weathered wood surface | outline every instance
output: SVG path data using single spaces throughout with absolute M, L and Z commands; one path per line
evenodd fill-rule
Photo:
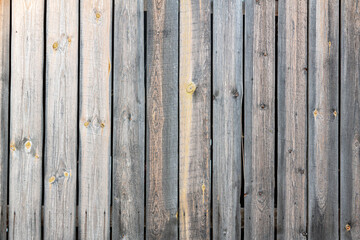
M 360 239 L 360 214 L 359 216 L 360 206 L 359 198 L 360 190 L 360 171 L 359 167 L 360 155 L 360 94 L 360 89 L 359 85 L 360 75 L 360 51 L 359 53 L 360 40 L 359 36 L 360 32 L 360 6 L 358 1 L 352 1 L 346 0 L 341 2 L 341 94 L 341 121 L 340 137 L 341 155 L 341 178 L 340 182 L 341 184 L 340 190 L 341 194 L 340 207 L 341 211 L 339 228 L 340 226 L 341 239 Z
M 242 13 L 244 16 L 245 12 L 245 0 L 241 0 L 242 2 Z M 278 0 L 276 0 L 275 11 L 275 15 L 278 16 Z M 147 1 L 150 1 L 148 0 L 144 0 L 144 11 L 147 11 Z M 211 6 L 211 11 L 213 14 L 214 10 L 214 6 L 213 8 L 214 4 L 214 0 L 211 0 L 212 4 L 211 3 L 212 8 Z
M 213 133 L 213 210 L 212 214 L 213 218 L 213 239 L 241 239 L 241 214 L 240 210 L 241 180 L 241 170 L 242 164 L 241 160 L 242 124 L 243 82 L 243 25 L 242 2 L 237 0 L 214 0 L 213 35 Z
M 9 125 L 9 110 L 10 72 L 10 55 L 10 6 L 10 0 L 0 1 L 0 127 L 1 125 L 0 132 L 0 239 L 6 239 L 7 207 L 8 172 L 8 159 L 9 147 L 8 143 Z
M 145 196 L 144 177 L 145 155 L 145 108 L 144 51 L 144 23 L 143 0 L 115 0 L 114 5 L 114 77 L 113 84 L 114 88 L 113 113 L 113 161 L 112 222 L 112 239 L 144 239 L 144 206 Z
M 308 217 L 309 239 L 338 239 L 338 171 L 338 136 L 339 114 L 338 102 L 339 84 L 339 58 L 339 1 L 335 0 L 324 1 L 310 0 L 309 11 L 309 68 L 308 93 L 309 97 L 308 104 L 308 170 L 308 195 Z
M 210 239 L 210 223 L 211 211 L 210 207 L 211 185 L 211 158 L 210 160 L 211 142 L 211 33 L 210 0 L 185 0 L 180 2 L 180 81 L 179 85 L 180 99 L 180 177 L 179 185 L 180 189 L 180 210 L 179 214 L 180 222 L 180 239 Z
M 80 176 L 79 175 L 80 199 L 80 222 L 79 237 L 82 239 L 110 239 L 110 213 L 111 167 L 110 153 L 111 141 L 111 115 L 110 111 L 111 107 L 110 97 L 111 85 L 112 29 L 112 0 L 83 0 L 80 5 L 80 120 L 79 124 L 80 134 L 80 148 L 79 152 Z
M 178 20 L 178 0 L 155 0 L 148 1 L 147 24 L 147 133 L 147 145 L 146 208 L 146 239 L 178 239 L 178 190 Z
M 10 114 L 11 118 L 10 135 L 10 178 L 9 187 L 10 191 L 9 230 L 9 239 L 40 239 L 41 235 L 41 207 L 42 185 L 43 139 L 43 80 L 44 58 L 44 0 L 29 0 L 27 1 L 12 1 L 12 33 L 11 56 L 11 109 Z
M 45 210 L 44 233 L 44 239 L 74 239 L 76 234 L 75 229 L 76 201 L 77 162 L 78 96 L 78 28 L 79 8 L 77 0 L 47 0 L 46 39 L 46 93 L 45 136 L 45 171 L 44 190 L 45 194 L 44 205 Z
M 278 178 L 277 187 L 278 199 L 277 197 L 278 214 L 277 239 L 302 239 L 306 236 L 307 226 L 307 152 L 307 0 L 279 0 L 278 41 L 278 81 L 277 85 L 278 111 L 278 168 L 277 172 Z
M 275 159 L 275 154 L 274 150 L 275 146 L 275 1 L 271 0 L 263 1 L 246 1 L 245 30 L 245 126 L 245 194 L 245 239 L 272 239 L 274 235 L 274 217 Z

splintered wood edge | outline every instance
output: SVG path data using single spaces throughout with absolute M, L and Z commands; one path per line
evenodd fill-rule
M 241 228 L 244 228 L 244 208 L 241 208 Z M 76 219 L 75 221 L 76 227 L 80 227 L 79 226 L 78 206 L 77 205 L 76 212 Z M 42 206 L 41 213 L 41 221 L 42 227 L 44 224 L 44 206 Z M 275 228 L 277 225 L 277 210 L 278 209 L 274 208 L 274 214 Z M 110 208 L 110 227 L 112 227 L 112 205 Z M 9 206 L 7 206 L 7 227 L 6 225 L 7 229 L 9 225 L 8 220 L 9 220 L 8 216 L 9 210 Z M 144 226 L 146 226 L 146 223 L 144 223 Z M 212 229 L 212 226 L 211 227 Z
M 278 0 L 276 0 L 275 9 L 275 16 L 278 16 Z M 144 11 L 147 11 L 147 1 L 151 1 L 149 0 L 144 0 Z M 245 15 L 245 3 L 243 0 L 242 4 L 243 4 L 242 10 L 243 8 L 243 15 Z M 213 1 L 211 1 L 211 12 L 213 12 Z

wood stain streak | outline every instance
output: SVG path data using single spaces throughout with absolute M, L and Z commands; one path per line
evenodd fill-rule
M 0 220 L 0 239 L 6 239 L 6 232 L 7 216 L 8 212 L 7 209 L 8 187 L 8 168 L 9 148 L 8 150 L 9 142 L 9 123 L 8 125 L 9 114 L 10 81 L 10 60 L 9 62 L 10 54 L 10 25 L 11 21 L 10 16 L 10 0 L 1 0 L 0 3 L 0 97 L 0 146 L 0 209 L 1 213 Z M 15 147 L 12 149 L 10 149 L 12 155 Z
M 308 237 L 311 239 L 338 239 L 339 232 L 338 229 L 338 160 L 339 134 L 338 130 L 339 118 L 335 118 L 333 114 L 334 109 L 339 109 L 339 59 L 339 1 L 334 0 L 324 1 L 310 0 L 309 7 L 309 47 L 308 110 L 310 112 L 317 108 L 317 116 L 309 114 L 308 119 L 308 171 L 308 223 L 309 233 Z
M 360 40 L 359 36 L 360 30 L 359 0 L 354 1 L 341 1 L 341 33 L 341 51 L 340 61 L 341 65 L 340 83 L 341 85 L 340 99 L 341 107 L 340 107 L 342 114 L 340 124 L 340 211 L 340 219 L 339 223 L 340 233 L 340 238 L 348 240 L 353 239 L 360 239 L 360 214 L 360 191 L 358 186 L 360 185 L 360 170 L 359 166 L 360 158 L 360 89 L 359 81 L 360 75 L 360 51 L 359 53 Z
M 42 177 L 42 159 L 37 160 L 35 157 L 35 152 L 43 152 L 43 133 L 44 129 L 43 112 L 43 91 L 44 85 L 43 81 L 44 73 L 44 27 L 45 0 L 27 0 L 25 1 L 12 1 L 11 38 L 11 90 L 10 131 L 10 140 L 15 143 L 16 149 L 10 156 L 9 163 L 10 181 L 9 190 L 9 205 L 10 212 L 16 212 L 16 223 L 20 228 L 12 227 L 14 214 L 9 215 L 9 239 L 41 239 L 41 219 Z M 31 139 L 31 147 L 25 148 L 25 142 Z
M 89 239 L 101 239 L 103 236 L 103 228 L 105 228 L 106 239 L 110 238 L 110 227 L 108 219 L 105 222 L 106 226 L 103 226 L 103 212 L 110 212 L 111 172 L 111 104 L 111 98 L 112 76 L 111 71 L 109 74 L 109 62 L 112 58 L 112 14 L 113 0 L 85 0 L 80 2 L 80 63 L 79 67 L 80 69 L 79 124 L 79 160 L 80 166 L 79 191 L 80 221 L 82 222 L 85 217 L 83 212 L 87 211 L 87 228 L 85 232 L 82 224 L 79 233 L 79 238 L 83 239 L 85 233 Z M 89 127 L 84 127 L 83 123 L 90 121 Z M 101 128 L 101 123 L 104 123 L 104 128 Z M 109 218 L 108 213 L 105 217 Z
M 144 53 L 144 21 L 143 0 L 114 0 L 114 60 L 113 69 L 114 73 L 113 110 L 114 115 L 113 128 L 113 180 L 112 203 L 113 207 L 112 214 L 112 239 L 144 239 L 144 215 L 145 189 L 144 182 L 145 150 L 145 108 Z M 110 63 L 108 68 L 111 69 Z
M 210 238 L 210 213 L 209 215 L 211 189 L 210 182 L 210 169 L 209 165 L 210 157 L 210 136 L 211 132 L 210 125 L 211 78 L 210 74 L 211 62 L 211 51 L 210 42 L 211 38 L 210 27 L 210 1 L 206 0 L 185 0 L 180 2 L 180 81 L 179 85 L 180 99 L 180 197 L 180 239 L 206 239 Z M 208 191 L 203 191 L 203 183 Z
M 148 64 L 147 91 L 147 121 L 148 125 L 147 134 L 147 171 L 146 234 L 146 239 L 176 239 L 178 235 L 177 222 L 176 216 L 177 206 L 178 158 L 177 154 L 178 150 L 178 146 L 177 142 L 178 136 L 178 101 L 177 96 L 178 80 L 178 16 L 178 2 L 169 0 L 153 0 L 148 2 L 148 20 L 147 33 L 148 49 L 147 60 Z

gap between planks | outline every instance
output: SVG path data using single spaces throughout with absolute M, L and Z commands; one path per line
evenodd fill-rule
M 276 0 L 275 5 L 275 16 L 278 16 L 278 1 Z M 144 11 L 147 11 L 147 1 L 150 1 L 148 0 L 144 0 Z M 245 15 L 245 3 L 244 1 L 242 2 L 243 6 L 242 7 L 243 11 L 243 15 Z M 211 1 L 211 13 L 213 13 L 213 1 Z

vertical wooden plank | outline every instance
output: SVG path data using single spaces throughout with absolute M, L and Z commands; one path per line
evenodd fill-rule
M 0 145 L 0 239 L 6 239 L 7 213 L 7 199 L 8 165 L 8 134 L 9 130 L 8 126 L 9 116 L 9 85 L 10 83 L 9 78 L 10 66 L 9 62 L 10 58 L 9 56 L 10 42 L 10 0 L 4 0 L 0 2 L 0 97 Z
M 178 0 L 149 0 L 147 3 L 148 8 L 147 17 L 147 67 L 147 174 L 146 178 L 147 182 L 146 191 L 146 239 L 178 239 L 178 220 L 177 216 L 178 206 L 178 94 Z
M 338 226 L 338 138 L 339 111 L 338 106 L 339 81 L 338 77 L 339 61 L 338 57 L 339 41 L 339 1 L 335 0 L 310 0 L 309 11 L 309 86 L 308 92 L 309 96 L 308 114 L 309 132 L 309 156 L 308 174 L 309 178 L 309 203 L 308 201 L 309 235 L 309 239 L 337 239 L 339 231 Z
M 78 19 L 79 13 L 78 0 L 47 0 L 46 49 L 46 103 L 45 126 L 45 178 L 44 190 L 45 194 L 44 209 L 44 239 L 75 239 L 76 197 L 77 161 L 77 151 L 78 81 Z
M 359 50 L 360 40 L 359 36 L 360 32 L 360 5 L 359 1 L 353 1 L 345 0 L 341 2 L 341 96 L 341 122 L 340 136 L 341 156 L 341 188 L 340 200 L 341 206 L 340 226 L 341 239 L 360 239 L 360 218 L 359 211 L 360 207 L 359 196 L 360 192 L 359 188 L 360 182 L 359 170 L 360 150 L 360 107 L 359 103 L 360 97 L 359 93 L 360 89 L 359 85 L 360 73 L 360 54 Z
M 277 86 L 278 90 L 278 111 L 277 115 L 278 119 L 278 186 L 277 190 L 278 196 L 277 208 L 278 210 L 277 233 L 277 239 L 302 239 L 306 236 L 307 226 L 307 114 L 307 9 L 308 5 L 306 0 L 279 0 L 279 9 L 278 28 L 279 32 L 278 41 L 278 82 Z
M 80 151 L 79 155 L 80 167 L 80 226 L 79 237 L 82 239 L 110 239 L 110 198 L 111 164 L 110 160 L 111 120 L 111 115 L 110 111 L 111 107 L 110 97 L 111 85 L 111 56 L 112 49 L 111 45 L 112 33 L 112 0 L 83 0 L 80 4 L 80 120 L 79 124 L 80 132 Z
M 275 155 L 274 151 L 275 145 L 275 1 L 271 0 L 265 0 L 261 1 L 246 1 L 245 30 L 245 113 L 245 195 L 245 239 L 274 239 L 274 219 Z
M 213 153 L 213 239 L 241 239 L 241 208 L 240 204 L 241 186 L 241 169 L 242 165 L 241 161 L 242 121 L 243 81 L 243 23 L 242 2 L 237 0 L 214 0 L 213 43 Z
M 43 143 L 43 79 L 44 57 L 44 0 L 28 0 L 26 1 L 12 1 L 12 36 L 11 57 L 12 61 L 11 68 L 11 102 L 10 151 L 10 199 L 9 222 L 9 239 L 40 239 L 41 235 L 41 212 L 42 180 Z
M 180 178 L 179 184 L 180 190 L 180 239 L 210 239 L 210 219 L 211 211 L 210 207 L 211 185 L 211 161 L 210 157 L 211 147 L 211 47 L 211 15 L 210 0 L 182 0 L 180 3 L 180 83 L 179 87 L 180 95 Z
M 114 111 L 113 132 L 113 178 L 112 239 L 144 239 L 144 195 L 145 191 L 144 182 L 145 148 L 145 97 L 144 64 L 144 23 L 143 0 L 115 0 L 114 23 L 114 96 L 113 107 Z

